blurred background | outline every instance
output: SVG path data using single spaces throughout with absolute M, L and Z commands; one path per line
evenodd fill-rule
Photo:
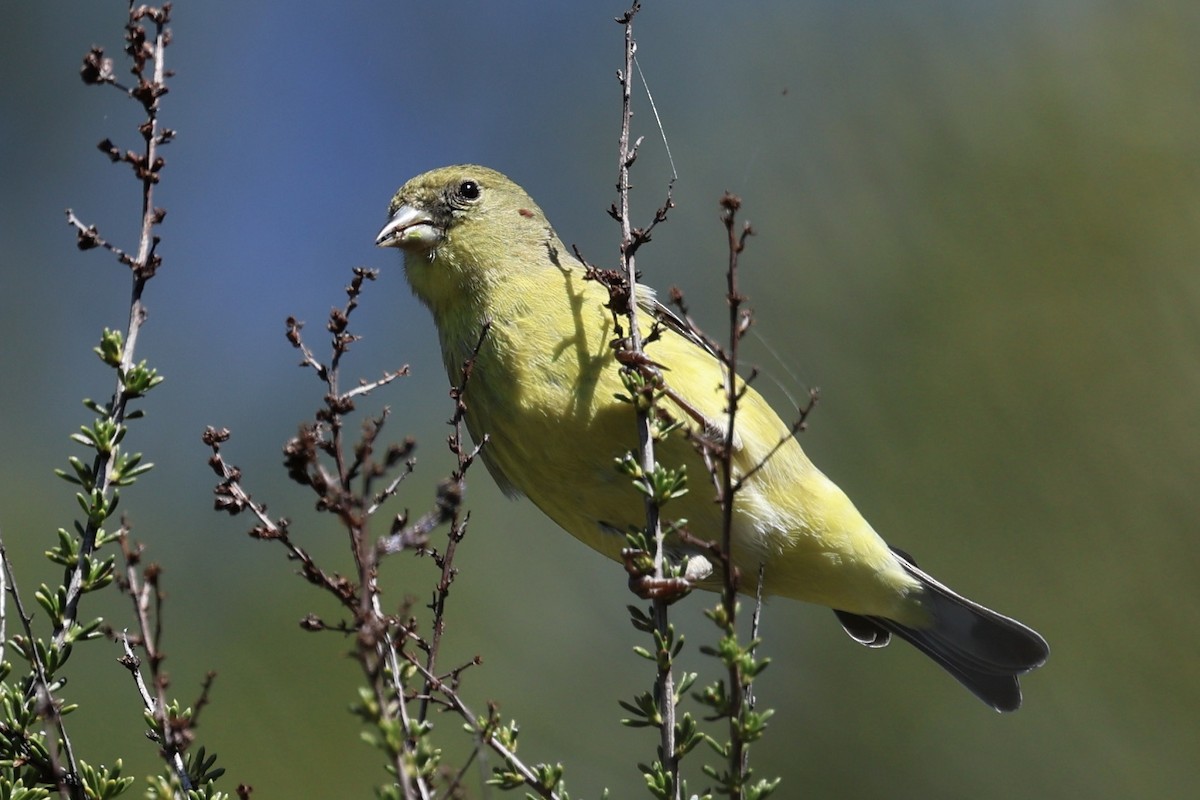
M 649 284 L 682 286 L 699 321 L 721 331 L 724 251 L 716 204 L 724 189 L 740 194 L 757 233 L 743 258 L 742 284 L 758 317 L 751 357 L 771 375 L 759 384 L 781 408 L 816 385 L 823 396 L 802 443 L 886 537 L 956 589 L 1039 628 L 1053 645 L 1050 664 L 1024 681 L 1026 708 L 997 716 L 907 647 L 872 653 L 848 641 L 827 611 L 781 600 L 767 605 L 763 633 L 772 664 L 757 686 L 776 719 L 752 757 L 758 776 L 782 776 L 781 797 L 1172 797 L 1195 785 L 1200 705 L 1200 415 L 1200 6 L 1193 2 L 804 2 L 649 4 L 635 22 L 640 58 L 678 170 L 677 208 L 638 259 Z M 308 321 L 308 344 L 325 353 L 323 322 L 356 265 L 382 269 L 355 316 L 356 344 L 345 370 L 369 378 L 406 363 L 414 372 L 359 406 L 392 406 L 391 436 L 416 435 L 420 466 L 394 507 L 424 510 L 451 462 L 443 444 L 450 407 L 431 320 L 408 293 L 397 253 L 372 247 L 392 192 L 408 177 L 444 163 L 482 162 L 509 174 L 536 197 L 563 237 L 599 264 L 616 262 L 618 231 L 604 212 L 615 195 L 622 3 L 208 3 L 176 2 L 163 123 L 177 130 L 156 202 L 169 210 L 139 354 L 167 376 L 125 441 L 158 467 L 121 497 L 137 537 L 165 569 L 167 650 L 175 695 L 191 701 L 206 670 L 220 673 L 197 735 L 256 796 L 364 796 L 387 776 L 347 711 L 359 676 L 344 640 L 299 630 L 304 613 L 334 614 L 275 548 L 243 535 L 250 522 L 213 513 L 203 426 L 231 427 L 227 458 L 244 469 L 247 486 L 332 569 L 348 569 L 345 546 L 280 467 L 282 444 L 319 404 L 322 388 L 283 338 L 287 315 Z M 93 43 L 120 61 L 124 2 L 7 4 L 0 32 L 0 147 L 2 278 L 0 521 L 25 597 L 58 575 L 41 554 L 78 512 L 69 486 L 51 475 L 75 450 L 66 437 L 90 418 L 79 399 L 109 397 L 112 377 L 91 352 L 104 326 L 125 327 L 129 277 L 102 252 L 80 253 L 62 215 L 68 205 L 115 243 L 134 249 L 139 187 L 94 148 L 103 137 L 137 148 L 138 107 L 111 89 L 83 86 L 77 67 Z M 635 762 L 653 758 L 654 735 L 622 728 L 618 704 L 652 681 L 627 620 L 625 573 L 559 531 L 527 503 L 505 501 L 481 468 L 469 482 L 471 521 L 451 599 L 446 664 L 483 655 L 466 680 L 466 698 L 519 721 L 525 759 L 564 762 L 573 796 L 644 796 Z M 157 770 L 134 691 L 110 644 L 78 649 L 68 686 L 85 705 L 68 720 L 84 760 L 104 763 L 123 753 L 133 775 Z M 635 211 L 648 220 L 671 172 L 649 105 L 639 92 L 634 126 L 646 139 L 635 172 Z M 401 557 L 387 565 L 387 601 L 427 597 L 435 578 L 430 561 Z M 712 598 L 693 596 L 674 612 L 691 645 L 685 666 L 714 675 L 695 647 L 713 636 L 701 613 Z M 123 599 L 108 591 L 88 606 L 120 629 L 132 621 Z

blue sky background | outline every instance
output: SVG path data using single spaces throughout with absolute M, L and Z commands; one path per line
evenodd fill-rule
M 637 22 L 640 58 L 675 158 L 677 208 L 638 261 L 651 285 L 682 285 L 699 319 L 720 330 L 724 254 L 716 202 L 726 188 L 741 195 L 756 229 L 741 274 L 765 342 L 750 353 L 772 376 L 761 383 L 779 405 L 819 384 L 824 399 L 802 441 L 816 462 L 847 490 L 880 532 L 950 584 L 1043 630 L 1055 648 L 1049 666 L 1025 681 L 1027 706 L 1015 716 L 992 715 L 912 651 L 865 652 L 845 639 L 827 612 L 783 601 L 768 605 L 764 633 L 773 662 L 759 689 L 778 716 L 755 755 L 759 775 L 782 775 L 787 797 L 1173 796 L 1195 781 L 1200 552 L 1197 548 L 1200 374 L 1200 8 L 1190 2 L 943 2 L 892 4 L 809 0 L 792 3 L 649 3 Z M 530 190 L 563 237 L 601 264 L 615 261 L 618 232 L 604 212 L 614 195 L 621 50 L 620 3 L 176 3 L 163 122 L 177 130 L 156 202 L 168 209 L 140 354 L 167 376 L 126 441 L 158 466 L 121 499 L 139 537 L 166 569 L 169 665 L 179 697 L 190 698 L 206 669 L 221 673 L 198 735 L 239 780 L 269 797 L 365 794 L 385 776 L 349 714 L 357 670 L 341 640 L 302 633 L 295 622 L 307 612 L 332 613 L 273 548 L 244 537 L 241 521 L 214 514 L 201 431 L 211 423 L 235 431 L 226 453 L 273 512 L 294 518 L 305 544 L 335 565 L 345 549 L 279 467 L 281 444 L 318 405 L 321 389 L 282 337 L 288 314 L 304 320 L 314 349 L 354 265 L 382 269 L 355 316 L 360 341 L 346 369 L 368 378 L 407 362 L 414 371 L 363 406 L 391 405 L 393 433 L 418 436 L 420 467 L 397 505 L 423 509 L 450 461 L 441 444 L 450 407 L 431 322 L 405 287 L 397 254 L 372 247 L 391 194 L 406 178 L 440 164 L 476 161 L 504 171 Z M 0 28 L 0 181 L 6 200 L 0 213 L 1 526 L 25 593 L 57 576 L 40 554 L 77 510 L 68 487 L 50 475 L 72 452 L 67 436 L 87 419 L 81 397 L 107 398 L 111 377 L 90 352 L 104 326 L 124 326 L 128 276 L 100 252 L 78 253 L 61 211 L 69 206 L 113 241 L 134 247 L 138 186 L 94 149 L 103 137 L 133 148 L 138 108 L 111 90 L 83 86 L 77 65 L 93 43 L 119 58 L 124 3 L 11 5 Z M 643 791 L 633 763 L 652 757 L 652 736 L 622 729 L 617 703 L 650 683 L 625 614 L 625 573 L 559 532 L 527 504 L 504 501 L 481 469 L 469 485 L 473 519 L 452 601 L 449 659 L 485 656 L 466 684 L 475 706 L 493 698 L 522 725 L 522 752 L 531 760 L 563 761 L 573 794 L 631 797 Z M 155 769 L 131 685 L 102 643 L 76 652 L 70 687 L 100 695 L 69 720 L 91 762 L 126 755 L 134 775 Z M 669 167 L 648 104 L 637 98 L 635 124 L 644 141 L 634 208 L 646 218 L 661 201 Z M 385 575 L 392 600 L 429 591 L 431 564 L 399 558 Z M 696 597 L 675 612 L 691 643 L 712 637 Z M 117 595 L 97 597 L 93 609 L 120 628 L 129 614 Z M 710 668 L 693 650 L 688 668 Z

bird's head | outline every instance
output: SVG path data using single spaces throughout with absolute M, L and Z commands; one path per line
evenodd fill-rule
M 404 252 L 407 277 L 416 294 L 436 312 L 465 298 L 480 297 L 514 271 L 550 267 L 549 252 L 562 247 L 541 210 L 520 186 L 495 170 L 475 165 L 460 165 L 436 169 L 408 180 L 394 195 L 388 209 L 389 220 L 377 237 L 377 246 L 399 248 Z

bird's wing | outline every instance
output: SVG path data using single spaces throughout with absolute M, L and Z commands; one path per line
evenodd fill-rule
M 520 489 L 509 479 L 507 475 L 491 456 L 489 447 L 480 451 L 484 463 L 494 482 L 505 497 L 511 500 L 519 499 L 524 496 L 524 492 Z
M 671 333 L 676 335 L 698 350 L 697 357 L 711 359 L 713 370 L 723 369 L 719 352 L 713 343 L 702 334 L 688 321 L 679 316 L 658 299 L 652 288 L 639 284 L 637 288 L 638 306 L 660 325 Z M 665 387 L 667 395 L 699 428 L 697 432 L 701 437 L 716 444 L 724 442 L 727 426 L 725 417 L 707 412 L 691 398 L 683 396 L 672 389 L 668 370 Z M 742 450 L 742 440 L 735 429 L 733 441 L 734 451 Z
M 658 299 L 656 293 L 652 288 L 639 284 L 637 293 L 639 307 L 668 329 L 674 332 L 715 358 L 719 358 L 719 354 L 711 342 L 699 333 L 694 326 L 681 318 L 667 306 Z

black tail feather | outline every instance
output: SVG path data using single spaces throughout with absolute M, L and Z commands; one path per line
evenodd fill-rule
M 885 646 L 893 633 L 916 647 L 936 662 L 984 702 L 998 711 L 1014 711 L 1022 704 L 1018 676 L 1044 664 L 1049 654 L 1049 648 L 1044 638 L 1026 625 L 989 609 L 956 593 L 918 568 L 908 554 L 892 548 L 908 572 L 921 581 L 926 591 L 925 600 L 932 616 L 932 624 L 921 629 L 907 627 L 890 619 L 857 615 L 841 611 L 835 612 L 848 634 L 861 643 L 873 647 Z

